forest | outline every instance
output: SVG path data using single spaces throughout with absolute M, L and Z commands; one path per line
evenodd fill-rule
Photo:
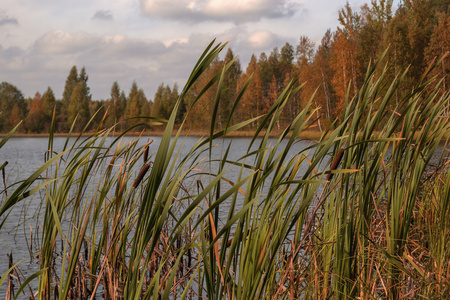
M 186 128 L 201 129 L 209 122 L 213 108 L 212 99 L 216 96 L 218 82 L 204 93 L 199 101 L 193 102 L 208 82 L 233 59 L 224 75 L 216 121 L 217 128 L 225 127 L 227 122 L 236 123 L 266 113 L 289 82 L 295 78 L 298 86 L 303 85 L 299 92 L 290 98 L 277 126 L 289 124 L 306 105 L 314 94 L 312 106 L 316 114 L 314 130 L 323 131 L 332 123 L 337 124 L 340 120 L 347 94 L 352 97 L 356 94 L 364 79 L 368 66 L 375 61 L 387 50 L 384 63 L 390 67 L 385 70 L 388 80 L 393 80 L 402 70 L 409 69 L 388 108 L 392 109 L 421 79 L 428 66 L 436 59 L 443 57 L 450 50 L 450 0 L 403 0 L 395 10 L 392 0 L 372 0 L 370 4 L 365 4 L 355 12 L 348 2 L 338 13 L 339 26 L 334 30 L 328 29 L 317 46 L 308 36 L 300 36 L 297 46 L 286 43 L 280 48 L 276 47 L 269 53 L 253 54 L 247 67 L 241 66 L 232 49 L 228 48 L 224 58 L 216 58 L 182 99 L 175 124 L 181 123 L 187 111 L 191 111 L 186 120 Z M 93 118 L 89 129 L 97 128 L 105 113 L 109 116 L 102 125 L 107 127 L 117 124 L 116 131 L 122 131 L 145 120 L 137 117 L 152 117 L 160 119 L 168 119 L 179 96 L 178 85 L 169 86 L 161 82 L 152 100 L 148 98 L 135 81 L 127 94 L 116 81 L 112 85 L 109 99 L 92 99 L 85 67 L 72 66 L 66 81 L 62 97 L 58 99 L 50 86 L 43 93 L 37 92 L 33 98 L 25 98 L 19 87 L 7 82 L 0 83 L 0 133 L 8 132 L 22 120 L 23 124 L 17 130 L 23 133 L 48 133 L 54 113 L 56 122 L 56 132 L 68 132 L 75 119 L 74 132 L 80 132 L 88 121 Z M 446 93 L 450 84 L 450 59 L 447 55 L 428 76 L 444 80 L 439 91 Z M 239 92 L 246 85 L 246 90 L 236 107 L 232 107 Z M 258 124 L 247 125 L 247 130 L 253 130 Z M 227 117 L 235 110 L 230 121 Z

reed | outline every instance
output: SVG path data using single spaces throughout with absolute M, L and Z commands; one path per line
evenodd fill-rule
M 16 286 L 15 298 L 20 297 L 30 282 L 38 281 L 29 297 L 43 299 L 311 299 L 391 299 L 444 296 L 448 294 L 450 283 L 450 221 L 449 172 L 446 147 L 438 148 L 450 131 L 448 117 L 444 114 L 450 94 L 439 94 L 439 88 L 427 74 L 393 111 L 387 110 L 407 71 L 390 82 L 386 81 L 382 58 L 370 67 L 356 97 L 348 99 L 340 120 L 306 148 L 298 147 L 298 141 L 314 122 L 316 109 L 311 106 L 313 98 L 293 121 L 274 139 L 269 139 L 289 98 L 303 88 L 294 80 L 287 85 L 267 114 L 238 124 L 232 124 L 230 116 L 223 131 L 215 128 L 217 111 L 222 96 L 224 75 L 233 62 L 229 62 L 206 85 L 193 101 L 192 106 L 217 82 L 217 94 L 211 101 L 213 109 L 208 136 L 202 138 L 185 154 L 181 156 L 183 124 L 175 130 L 174 125 L 179 103 L 188 93 L 192 85 L 225 46 L 212 42 L 197 62 L 166 125 L 159 146 L 153 149 L 151 143 L 138 147 L 138 138 L 125 142 L 122 134 L 109 143 L 107 137 L 113 129 L 100 129 L 85 139 L 81 133 L 74 140 L 68 138 L 61 154 L 53 150 L 53 122 L 49 140 L 49 151 L 44 164 L 25 181 L 6 187 L 2 194 L 0 230 L 16 204 L 40 193 L 44 209 L 40 233 L 39 270 Z M 235 161 L 230 159 L 231 144 L 226 144 L 225 136 L 255 121 L 259 124 L 244 155 Z M 0 280 L 0 286 L 20 265 L 12 265 Z M 439 148 L 444 151 L 438 163 L 430 162 Z M 232 107 L 234 112 L 246 88 L 245 84 Z M 13 133 L 14 129 L 0 143 L 1 148 Z M 220 155 L 212 153 L 218 142 Z M 237 174 L 233 182 L 230 173 Z

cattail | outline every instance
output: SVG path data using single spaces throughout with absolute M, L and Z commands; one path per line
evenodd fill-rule
M 144 150 L 144 154 L 143 157 L 144 163 L 147 161 L 148 157 L 149 150 L 149 146 L 153 143 L 153 139 L 152 141 L 148 142 Z
M 344 151 L 344 150 L 345 149 L 341 148 L 336 155 L 336 156 L 333 161 L 330 168 L 330 173 L 327 175 L 327 179 L 328 181 L 331 180 L 334 174 L 332 173 L 331 172 L 331 171 L 335 170 L 338 166 L 343 157 Z
M 5 162 L 1 167 L 3 179 L 3 183 L 5 188 L 4 191 L 5 191 L 5 195 L 8 196 L 6 184 L 5 168 L 7 164 L 8 166 L 8 161 L 5 161 Z
M 134 188 L 138 188 L 137 187 L 140 183 L 147 172 L 150 166 L 150 163 L 146 163 L 142 168 L 137 177 L 133 183 L 132 187 Z
M 148 158 L 149 146 L 148 144 L 145 148 L 144 152 L 144 156 L 143 157 L 144 163 L 146 162 Z

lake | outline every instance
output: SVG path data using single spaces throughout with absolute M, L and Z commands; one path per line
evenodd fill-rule
M 8 262 L 7 253 L 13 252 L 14 262 L 23 260 L 19 267 L 26 277 L 38 270 L 38 259 L 30 260 L 30 227 L 34 236 L 39 223 L 36 216 L 41 210 L 41 195 L 37 194 L 32 198 L 26 199 L 14 207 L 4 226 L 0 232 L 0 272 L 1 276 L 8 268 Z M 26 179 L 44 163 L 48 147 L 48 138 L 42 137 L 22 137 L 18 138 L 11 138 L 0 150 L 0 165 L 7 160 L 8 164 L 5 169 L 7 191 L 9 195 L 15 190 L 15 186 L 9 186 L 16 182 Z M 212 144 L 218 144 L 213 149 L 212 158 L 219 157 L 231 142 L 228 160 L 235 161 L 246 154 L 251 138 L 226 138 L 217 140 Z M 183 157 L 194 145 L 200 137 L 187 137 L 180 139 L 177 146 L 182 148 L 179 156 Z M 151 140 L 150 153 L 156 152 L 162 137 L 141 137 L 138 142 L 138 146 L 143 146 Z M 308 141 L 300 141 L 289 151 L 289 156 L 293 156 L 313 143 Z M 54 149 L 56 153 L 63 151 L 66 137 L 54 137 Z M 226 177 L 233 182 L 237 179 L 239 167 L 231 166 Z M 33 238 L 33 252 L 38 251 L 36 245 L 41 240 Z M 125 143 L 137 139 L 136 137 L 126 137 L 120 142 Z M 0 298 L 4 297 L 6 282 L 0 290 Z M 116 138 L 108 137 L 106 142 L 108 146 Z M 208 152 L 203 152 L 200 158 L 208 157 Z M 75 138 L 70 140 L 69 145 L 75 142 Z M 229 211 L 224 208 L 223 211 L 225 215 Z M 271 139 L 270 143 L 275 143 L 276 139 Z M 0 199 L 4 200 L 5 196 L 3 193 Z M 3 179 L 0 184 L 3 191 Z M 283 141 L 282 146 L 288 142 Z M 37 253 L 33 253 L 35 258 Z M 259 144 L 260 140 L 255 143 Z

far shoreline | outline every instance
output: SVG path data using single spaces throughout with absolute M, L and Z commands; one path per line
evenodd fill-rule
M 147 129 L 139 132 L 128 132 L 123 136 L 134 137 L 162 137 L 165 131 L 159 130 L 151 130 Z M 297 137 L 297 139 L 313 141 L 318 141 L 323 137 L 323 132 L 312 130 L 304 130 Z M 195 130 L 185 129 L 187 130 L 182 130 L 180 136 L 197 137 L 207 137 L 210 135 L 209 131 L 201 130 Z M 16 132 L 10 138 L 47 138 L 51 135 L 48 133 L 26 133 Z M 226 138 L 252 138 L 256 131 L 234 131 L 226 134 Z M 269 134 L 269 138 L 278 138 L 283 131 L 279 130 L 272 130 Z M 69 133 L 54 133 L 53 137 L 68 137 Z M 91 137 L 95 132 L 93 131 L 82 133 L 81 137 Z M 444 135 L 441 144 L 446 144 L 447 140 L 450 139 L 450 136 Z M 122 134 L 122 132 L 111 132 L 109 136 L 116 137 Z M 376 140 L 378 135 L 382 133 L 379 130 L 374 133 L 374 139 Z M 265 129 L 258 134 L 258 137 L 263 137 L 266 132 Z M 8 133 L 0 133 L 0 139 L 6 137 Z M 76 137 L 80 136 L 80 133 L 72 133 L 70 137 Z M 178 133 L 178 129 L 174 129 L 171 136 L 174 136 Z M 291 133 L 287 133 L 287 138 L 291 137 Z M 214 133 L 220 132 L 218 130 Z M 417 136 L 413 139 L 416 140 Z
M 124 135 L 134 137 L 143 136 L 148 137 L 155 136 L 162 136 L 164 133 L 164 131 L 154 130 L 156 131 L 146 130 L 139 132 L 128 132 Z M 301 139 L 312 140 L 319 140 L 323 134 L 319 131 L 315 131 L 309 130 L 301 133 L 297 138 Z M 226 133 L 226 137 L 241 138 L 250 138 L 254 136 L 255 132 L 253 131 L 235 131 L 227 134 Z M 208 131 L 194 130 L 182 130 L 181 136 L 202 137 L 206 137 L 210 134 Z M 40 137 L 47 138 L 51 135 L 48 133 L 21 133 L 16 132 L 10 137 L 15 138 Z M 275 138 L 279 136 L 283 131 L 272 131 L 269 135 L 270 137 Z M 54 133 L 53 136 L 56 137 L 67 137 L 70 135 L 67 133 Z M 80 135 L 85 137 L 92 136 L 95 132 L 86 132 Z M 112 132 L 109 136 L 119 136 L 122 132 Z M 266 132 L 264 130 L 257 135 L 262 138 Z M 81 134 L 77 133 L 71 133 L 71 137 L 76 137 Z M 0 133 L 0 138 L 4 138 L 8 133 Z M 176 129 L 172 133 L 172 137 L 178 133 Z

